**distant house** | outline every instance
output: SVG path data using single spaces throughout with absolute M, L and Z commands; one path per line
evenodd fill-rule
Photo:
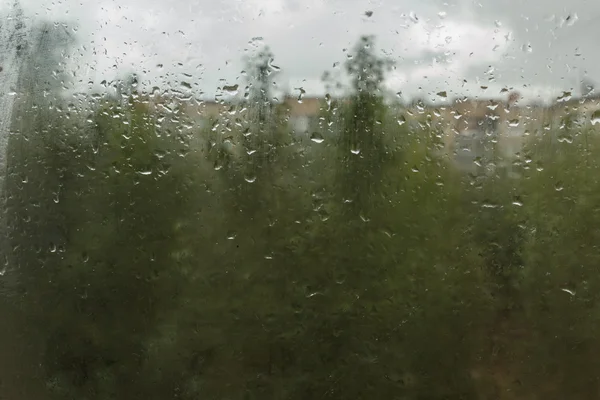
M 304 134 L 315 127 L 318 122 L 318 117 L 324 104 L 324 99 L 317 97 L 309 97 L 301 99 L 290 97 L 286 97 L 284 101 L 284 107 L 286 107 L 289 117 L 289 124 L 294 133 L 299 134 Z
M 458 166 L 463 170 L 474 171 L 493 155 L 495 148 L 493 144 L 498 141 L 500 118 L 498 110 L 499 104 L 492 100 L 460 99 L 451 104 L 446 115 L 445 128 L 446 144 Z
M 504 160 L 505 165 L 509 166 L 512 159 L 521 152 L 527 127 L 532 121 L 531 115 L 533 109 L 529 107 L 522 107 L 518 105 L 518 94 L 511 93 L 507 102 L 495 99 L 475 99 L 465 98 L 457 100 L 447 107 L 443 115 L 445 131 L 445 139 L 447 151 L 452 155 L 458 167 L 466 171 L 473 172 L 486 167 L 491 160 Z
M 564 95 L 551 105 L 538 104 L 520 105 L 518 92 L 509 93 L 506 100 L 494 99 L 461 98 L 445 104 L 437 104 L 434 108 L 419 100 L 409 106 L 391 110 L 399 115 L 398 123 L 418 129 L 425 124 L 442 133 L 445 151 L 454 161 L 459 168 L 465 171 L 476 172 L 483 169 L 491 171 L 499 163 L 510 169 L 514 160 L 521 152 L 528 136 L 541 135 L 548 131 L 555 132 L 568 117 L 577 124 L 595 126 L 600 131 L 600 96 L 595 96 L 591 93 L 579 98 Z M 150 109 L 161 113 L 179 115 L 184 114 L 196 128 L 203 128 L 213 119 L 239 119 L 244 120 L 248 118 L 248 104 L 241 102 L 183 100 L 162 96 L 154 96 L 149 101 Z M 318 129 L 320 115 L 326 107 L 326 99 L 319 97 L 308 97 L 300 98 L 287 96 L 275 107 L 286 116 L 291 131 L 302 138 L 311 132 Z M 345 103 L 350 99 L 338 99 Z
M 198 102 L 194 101 L 185 105 L 184 111 L 192 120 L 197 127 L 201 129 L 206 127 L 211 119 L 216 119 L 225 114 L 232 106 L 223 102 L 209 101 L 204 101 Z

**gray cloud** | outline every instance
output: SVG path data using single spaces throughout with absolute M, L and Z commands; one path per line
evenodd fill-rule
M 436 93 L 444 89 L 451 96 L 498 96 L 502 88 L 517 88 L 527 99 L 550 98 L 564 90 L 577 89 L 583 76 L 600 82 L 599 56 L 594 43 L 600 28 L 595 22 L 600 15 L 600 2 L 576 0 L 567 3 L 558 0 L 530 1 L 456 1 L 260 0 L 225 0 L 217 2 L 206 0 L 160 0 L 78 1 L 22 0 L 26 11 L 34 18 L 68 21 L 77 27 L 78 47 L 72 51 L 72 64 L 79 87 L 86 88 L 90 80 L 97 84 L 104 79 L 111 80 L 124 72 L 137 71 L 149 86 L 176 86 L 185 79 L 197 91 L 213 97 L 220 85 L 242 82 L 243 57 L 262 43 L 270 45 L 276 57 L 275 64 L 283 68 L 277 83 L 283 89 L 304 88 L 308 94 L 321 94 L 324 89 L 320 79 L 324 70 L 335 70 L 334 65 L 343 63 L 349 50 L 361 34 L 376 34 L 379 50 L 396 61 L 396 69 L 390 74 L 387 84 L 390 92 L 402 91 L 404 95 L 434 98 Z

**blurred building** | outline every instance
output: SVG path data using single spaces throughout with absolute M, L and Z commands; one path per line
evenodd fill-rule
M 407 106 L 390 107 L 389 113 L 395 115 L 400 123 L 417 129 L 427 127 L 440 131 L 446 154 L 454 161 L 458 168 L 466 172 L 477 173 L 493 172 L 499 165 L 511 171 L 511 166 L 521 155 L 527 138 L 547 134 L 556 134 L 567 119 L 580 126 L 594 127 L 600 130 L 600 95 L 596 95 L 592 89 L 577 99 L 566 92 L 551 104 L 520 104 L 519 92 L 507 92 L 505 99 L 460 98 L 446 104 L 433 106 L 418 100 Z M 242 101 L 201 101 L 195 100 L 181 101 L 171 98 L 157 98 L 152 103 L 152 108 L 159 111 L 183 113 L 195 127 L 205 128 L 210 121 L 223 121 L 244 120 L 248 118 L 248 105 Z M 288 96 L 274 106 L 286 117 L 291 133 L 301 138 L 319 129 L 319 119 L 327 106 L 327 100 L 319 97 L 307 97 L 301 98 Z
M 287 96 L 284 100 L 283 104 L 289 116 L 289 125 L 293 132 L 297 134 L 304 134 L 317 127 L 319 115 L 325 102 L 324 98 L 316 97 L 305 97 L 301 99 Z

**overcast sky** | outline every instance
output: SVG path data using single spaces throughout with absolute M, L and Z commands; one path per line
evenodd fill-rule
M 552 98 L 564 91 L 578 92 L 581 79 L 585 77 L 600 84 L 600 54 L 598 43 L 600 33 L 600 0 L 484 0 L 480 1 L 460 0 L 378 0 L 374 1 L 340 0 L 22 0 L 26 13 L 36 18 L 67 22 L 76 27 L 77 45 L 72 51 L 73 70 L 77 80 L 84 84 L 114 79 L 118 74 L 136 70 L 150 86 L 177 87 L 183 81 L 190 83 L 195 90 L 214 97 L 220 87 L 243 82 L 243 56 L 262 45 L 269 44 L 275 56 L 274 64 L 282 69 L 276 81 L 279 87 L 298 95 L 300 87 L 310 96 L 324 93 L 321 77 L 325 70 L 339 71 L 360 34 L 376 34 L 378 50 L 396 61 L 396 69 L 389 74 L 386 85 L 391 93 L 401 92 L 405 98 L 417 96 L 435 100 L 437 92 L 446 91 L 449 97 L 462 96 L 498 97 L 503 88 L 519 90 L 527 100 Z

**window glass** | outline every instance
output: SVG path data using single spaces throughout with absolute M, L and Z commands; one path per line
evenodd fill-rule
M 0 399 L 412 399 L 594 399 L 600 395 L 600 161 L 600 105 L 597 45 L 600 3 L 582 0 L 509 1 L 205 0 L 104 0 L 90 1 L 10 0 L 0 5 Z

